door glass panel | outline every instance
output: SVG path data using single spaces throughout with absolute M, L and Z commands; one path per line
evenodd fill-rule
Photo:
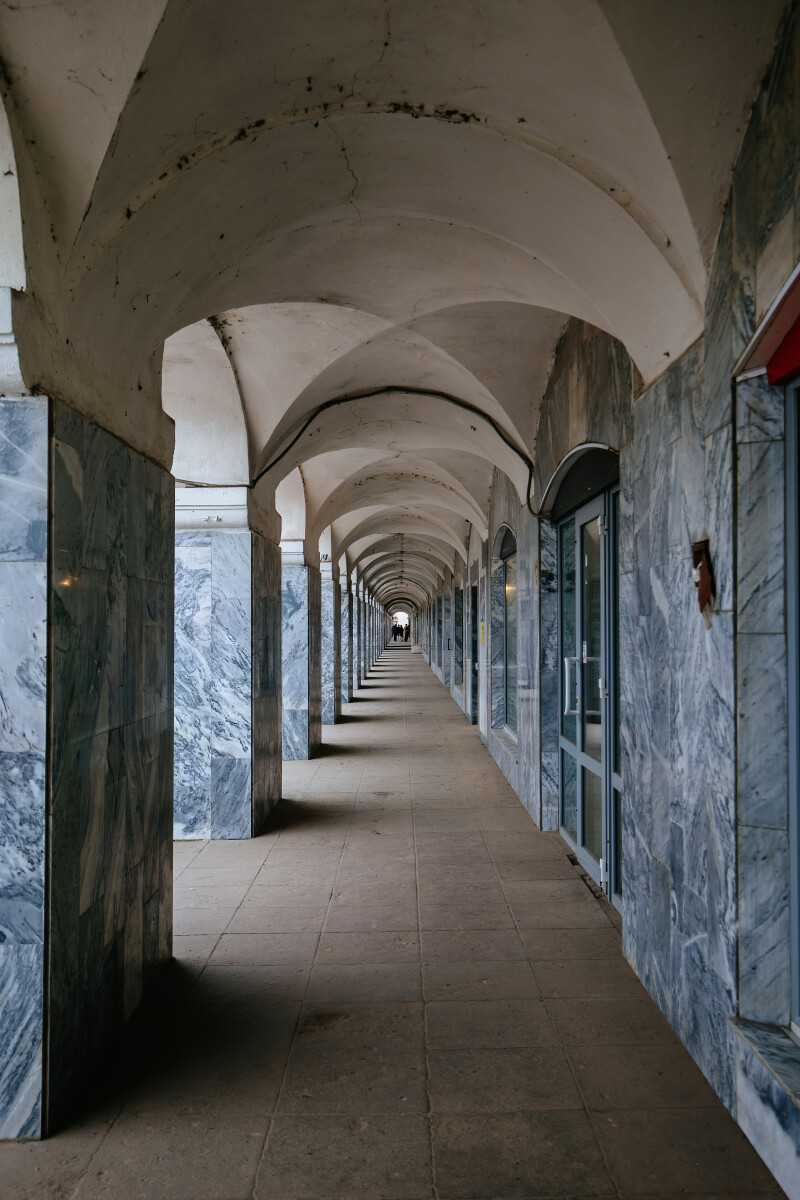
M 602 637 L 601 584 L 601 538 L 597 520 L 593 519 L 582 526 L 583 579 L 582 612 L 582 691 L 583 750 L 590 756 L 598 761 L 602 761 L 602 717 L 600 692 Z
M 514 556 L 505 560 L 505 636 L 506 670 L 505 674 L 506 688 L 506 725 L 515 732 L 517 728 L 517 566 L 517 558 Z
M 562 799 L 561 824 L 574 841 L 577 841 L 577 766 L 576 761 L 570 753 L 561 750 L 561 777 Z
M 562 680 L 561 729 L 562 735 L 574 744 L 577 740 L 575 711 L 576 706 L 577 662 L 571 661 L 577 653 L 576 644 L 576 569 L 575 546 L 575 523 L 573 518 L 561 527 L 559 575 L 560 583 L 561 664 Z M 574 711 L 565 713 L 565 709 Z
M 614 732 L 614 744 L 613 769 L 617 774 L 621 774 L 621 730 L 619 697 L 620 693 L 619 618 L 619 567 L 618 554 L 619 544 L 620 498 L 619 491 L 611 494 L 611 534 L 612 538 L 611 553 L 612 625 L 613 653 L 613 666 L 614 688 L 613 692 Z
M 603 790 L 601 777 L 590 770 L 583 769 L 582 773 L 583 795 L 583 833 L 582 844 L 593 857 L 599 861 L 602 855 L 602 826 L 603 804 Z

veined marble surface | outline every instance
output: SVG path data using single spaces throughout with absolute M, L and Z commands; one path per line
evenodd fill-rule
M 341 588 L 340 649 L 340 674 L 343 702 L 351 702 L 353 698 L 353 659 L 352 594 L 348 588 Z
M 252 533 L 253 643 L 252 702 L 253 721 L 252 770 L 252 831 L 255 836 L 261 832 L 269 814 L 282 797 L 282 740 L 281 707 L 282 670 L 281 651 L 281 555 L 279 547 L 258 534 Z
M 341 647 L 342 639 L 340 586 L 337 580 L 323 579 L 321 583 L 321 708 L 323 724 L 334 724 L 341 719 L 342 688 L 341 683 Z
M 791 1200 L 800 1200 L 800 1049 L 785 1031 L 772 1027 L 737 1021 L 735 1028 L 737 1035 L 736 1086 L 737 1120 Z
M 252 751 L 252 688 L 251 535 L 248 529 L 213 532 L 180 532 L 176 535 L 175 580 L 175 803 L 174 835 L 177 839 L 207 837 L 223 839 L 249 837 L 252 829 L 251 755 Z
M 49 1020 L 49 1092 L 51 1121 L 56 1124 L 68 1113 L 77 1076 L 82 1078 L 171 956 L 172 892 L 174 485 L 170 475 L 60 403 L 53 403 L 53 514 L 51 531 L 54 567 L 51 760 Z
M 307 566 L 282 564 L 282 718 L 283 758 L 287 760 L 312 758 L 318 749 L 321 741 L 321 585 L 319 572 Z
M 44 865 L 46 786 L 47 524 L 48 400 L 40 398 L 0 399 L 0 712 L 0 1014 L 0 1138 L 37 1137 L 41 1130 L 42 1081 L 44 912 Z

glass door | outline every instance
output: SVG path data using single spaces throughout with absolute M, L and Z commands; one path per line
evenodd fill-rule
M 617 634 L 616 559 L 618 491 L 599 495 L 559 525 L 560 736 L 561 829 L 588 873 L 618 900 L 621 895 L 621 856 L 620 852 L 621 788 L 617 710 Z

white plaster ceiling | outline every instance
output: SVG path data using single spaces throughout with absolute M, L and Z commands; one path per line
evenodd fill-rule
M 431 583 L 421 548 L 442 567 L 486 529 L 492 465 L 507 472 L 524 504 L 538 410 L 558 336 L 572 314 L 622 339 L 646 382 L 652 380 L 701 333 L 707 275 L 731 170 L 754 94 L 773 47 L 785 0 L 536 0 L 462 0 L 304 0 L 140 0 L 70 0 L 53 6 L 22 0 L 0 7 L 0 49 L 23 208 L 28 296 L 19 302 L 15 321 L 26 383 L 64 396 L 186 479 L 211 484 L 251 481 L 271 464 L 258 495 L 278 490 L 285 526 L 313 558 L 320 541 L 352 571 L 368 570 L 391 599 L 393 554 L 397 589 Z M 0 237 L 3 283 L 22 284 L 19 261 Z

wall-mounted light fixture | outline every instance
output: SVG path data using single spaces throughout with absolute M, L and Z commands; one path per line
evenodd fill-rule
M 716 590 L 710 551 L 710 544 L 709 539 L 704 539 L 691 544 L 693 572 L 693 582 L 698 591 L 699 606 L 705 621 L 707 630 L 711 628 L 711 615 L 714 610 L 714 603 L 716 596 Z

